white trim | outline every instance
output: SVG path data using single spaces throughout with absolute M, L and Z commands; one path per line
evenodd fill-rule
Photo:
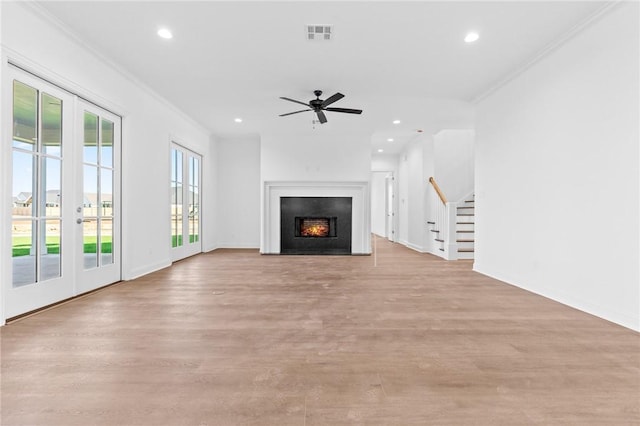
M 139 79 L 122 67 L 105 56 L 97 50 L 85 42 L 82 38 L 56 17 L 49 12 L 42 6 L 34 2 L 20 2 L 18 3 L 28 8 L 34 13 L 46 20 L 54 26 L 61 32 L 68 37 L 81 48 L 85 50 L 97 58 L 123 77 L 128 80 L 179 116 L 206 134 L 210 134 L 211 130 L 190 116 L 185 112 L 170 102 Z M 94 94 L 90 94 L 90 99 L 104 99 Z
M 529 292 L 546 298 L 586 313 L 630 329 L 636 331 L 640 332 L 640 319 L 636 316 L 614 310 L 607 307 L 583 301 L 571 294 L 559 291 L 556 288 L 542 287 L 537 290 L 533 290 L 525 284 L 516 283 L 516 280 L 483 271 L 482 265 L 475 261 L 472 268 L 476 272 L 494 279 L 506 284 L 514 286 Z
M 0 220 L 0 326 L 5 325 L 6 300 L 7 286 L 2 283 L 7 283 L 12 281 L 11 273 L 12 269 L 12 246 L 11 241 L 12 237 L 8 218 L 12 217 L 12 212 L 10 200 L 12 200 L 12 190 L 11 186 L 12 178 L 12 155 L 8 155 L 11 151 L 10 142 L 12 138 L 10 126 L 0 125 L 0 201 L 0 217 L 7 218 L 7 222 Z M 0 98 L 0 123 L 11 123 L 9 112 L 12 108 L 10 107 L 11 97 L 4 94 L 5 87 L 9 87 L 7 81 L 11 80 L 7 75 L 6 55 L 0 44 L 0 57 L 2 61 L 0 64 L 0 88 L 2 88 Z M 2 9 L 2 3 L 0 0 L 0 12 Z M 0 32 L 0 43 L 1 41 L 1 30 Z M 0 13 L 0 23 L 1 21 L 1 11 Z
M 216 249 L 251 249 L 260 250 L 260 244 L 253 242 L 229 242 L 227 243 L 223 242 L 219 242 Z
M 261 254 L 280 254 L 280 196 L 352 197 L 352 255 L 371 254 L 371 234 L 370 217 L 371 211 L 369 181 L 322 181 L 318 182 L 310 181 L 265 181 L 263 187 L 262 237 L 260 249 Z
M 203 252 L 203 244 L 202 240 L 204 227 L 202 217 L 203 193 L 202 187 L 203 183 L 203 156 L 197 152 L 185 146 L 182 140 L 170 135 L 169 152 L 169 171 L 171 172 L 173 166 L 171 153 L 174 149 L 182 154 L 182 168 L 183 174 L 182 179 L 182 188 L 183 192 L 181 195 L 183 200 L 182 229 L 184 238 L 185 222 L 187 222 L 187 235 L 191 235 L 188 226 L 188 221 L 184 215 L 184 210 L 185 192 L 189 192 L 189 171 L 190 173 L 189 158 L 196 158 L 198 161 L 198 190 L 199 194 L 198 207 L 198 233 L 199 239 L 197 243 L 187 243 L 183 237 L 183 245 L 174 247 L 171 247 L 171 258 L 172 262 L 178 261 L 183 259 Z M 172 177 L 170 174 L 168 188 L 170 202 L 172 198 L 171 189 L 172 191 L 171 182 Z M 169 212 L 170 223 L 169 236 L 169 242 L 172 237 L 171 221 L 173 220 L 171 212 Z M 187 195 L 186 199 L 188 203 L 189 198 Z M 186 241 L 190 241 L 188 237 Z
M 101 96 L 79 85 L 75 82 L 64 77 L 52 70 L 32 60 L 20 53 L 3 45 L 3 49 L 7 52 L 6 58 L 4 60 L 8 66 L 12 66 L 62 90 L 72 95 L 76 96 L 109 112 L 122 117 L 127 114 L 126 109 L 122 106 L 104 98 Z
M 499 80 L 493 84 L 486 90 L 471 98 L 469 102 L 473 104 L 478 103 L 517 77 L 565 44 L 574 37 L 593 24 L 620 4 L 625 2 L 620 0 L 615 0 L 608 2 L 586 18 L 586 19 L 577 24 L 565 33 L 544 47 L 532 57 Z
M 171 266 L 172 263 L 169 259 L 168 261 L 164 261 L 136 268 L 130 271 L 127 276 L 123 276 L 122 280 L 127 281 L 133 280 L 154 272 L 164 269 Z
M 427 253 L 424 249 L 424 247 L 405 241 L 403 241 L 399 242 L 408 248 L 411 249 L 420 253 Z

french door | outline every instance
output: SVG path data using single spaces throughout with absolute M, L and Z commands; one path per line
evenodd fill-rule
M 120 280 L 120 231 L 119 198 L 120 118 L 80 99 L 73 95 L 20 70 L 9 68 L 12 89 L 11 98 L 9 143 L 2 147 L 12 153 L 11 282 L 3 283 L 7 319 Z
M 171 234 L 172 260 L 177 260 L 202 252 L 200 221 L 200 203 L 201 161 L 201 156 L 173 142 L 171 150 Z
M 75 186 L 75 200 L 76 242 L 74 246 L 77 250 L 76 259 L 77 293 L 83 293 L 120 280 L 121 275 L 120 258 L 120 175 L 119 171 L 120 149 L 120 117 L 106 111 L 92 104 L 78 100 L 78 134 L 82 135 L 78 145 L 78 156 L 82 150 L 81 158 L 75 162 L 75 176 L 80 176 L 79 184 Z

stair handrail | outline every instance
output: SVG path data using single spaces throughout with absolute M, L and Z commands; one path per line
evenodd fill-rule
M 434 188 L 440 199 L 443 204 L 446 205 L 447 203 L 446 197 L 445 196 L 439 187 L 437 183 L 434 178 L 435 177 L 431 177 L 430 176 L 429 181 Z

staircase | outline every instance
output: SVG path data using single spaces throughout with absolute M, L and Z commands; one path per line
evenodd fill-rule
M 448 202 L 434 178 L 430 176 L 429 181 L 431 185 L 428 194 L 429 211 L 427 224 L 430 235 L 429 252 L 448 260 L 465 259 L 473 259 L 475 243 L 474 231 L 475 223 L 475 198 L 473 193 L 457 202 Z
M 475 241 L 474 234 L 475 219 L 474 206 L 474 198 L 473 196 L 457 204 L 456 213 L 456 233 L 457 255 L 457 259 L 474 259 L 474 245 Z

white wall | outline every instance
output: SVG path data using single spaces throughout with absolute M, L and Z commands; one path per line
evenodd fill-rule
M 445 195 L 448 201 L 453 202 L 459 201 L 473 190 L 474 186 L 474 164 L 475 160 L 473 147 L 474 143 L 474 130 L 467 130 L 447 129 L 439 132 L 434 136 L 434 152 L 433 156 L 434 168 L 434 176 L 439 186 Z
M 320 128 L 318 124 L 316 129 L 310 129 L 306 132 L 300 132 L 262 133 L 261 138 L 261 181 L 368 181 L 370 177 L 371 157 L 371 144 L 369 135 L 361 132 L 335 132 L 328 128 Z
M 476 270 L 633 329 L 640 330 L 639 249 L 639 57 L 638 3 L 622 3 L 517 77 L 480 102 L 477 107 L 476 178 Z
M 257 135 L 233 138 L 220 138 L 217 142 L 217 150 L 218 158 L 216 167 L 217 171 L 218 190 L 216 207 L 218 228 L 217 233 L 217 248 L 258 248 L 260 244 L 260 207 L 261 191 L 260 178 L 260 139 Z
M 399 242 L 417 251 L 425 251 L 425 234 L 426 230 L 425 207 L 425 198 L 426 182 L 424 164 L 425 166 L 425 152 L 431 149 L 432 141 L 431 137 L 421 135 L 408 142 L 400 155 L 399 170 Z
M 3 54 L 53 81 L 95 102 L 123 115 L 122 186 L 123 278 L 130 279 L 170 264 L 170 205 L 169 190 L 170 162 L 169 158 L 171 137 L 177 138 L 190 149 L 203 155 L 203 164 L 209 164 L 209 139 L 208 132 L 137 81 L 88 50 L 77 40 L 42 16 L 35 7 L 18 2 L 2 2 L 2 32 Z M 209 228 L 204 228 L 203 241 L 206 246 L 214 237 Z M 208 203 L 207 182 L 203 182 L 203 202 Z M 206 209 L 203 213 L 203 224 L 209 221 Z M 9 226 L 3 220 L 3 229 Z
M 371 161 L 371 171 L 377 172 L 378 171 L 391 171 L 397 174 L 398 166 L 398 162 L 399 158 L 398 155 L 377 154 L 372 156 Z
M 279 182 L 318 183 L 320 187 L 312 188 L 307 185 L 295 185 L 287 191 L 287 196 L 347 196 L 345 192 L 353 191 L 353 218 L 352 247 L 353 253 L 363 254 L 370 253 L 370 199 L 369 188 L 371 160 L 371 146 L 370 135 L 364 132 L 334 128 L 329 125 L 317 125 L 304 131 L 294 131 L 266 132 L 261 135 L 261 183 L 266 190 L 265 182 L 272 184 Z M 279 236 L 275 228 L 279 228 L 279 223 L 276 219 L 280 214 L 274 210 L 275 201 L 266 199 L 262 193 L 263 236 L 261 243 L 262 253 L 279 253 Z M 344 190 L 348 183 L 353 183 L 357 189 Z M 331 182 L 336 183 L 336 187 L 331 190 Z M 266 203 L 271 207 L 265 208 Z
M 203 241 L 202 247 L 204 252 L 212 251 L 218 248 L 219 241 L 220 223 L 220 217 L 218 209 L 219 189 L 220 186 L 218 168 L 219 156 L 218 148 L 219 140 L 215 135 L 210 135 L 209 140 L 209 154 L 203 158 L 203 192 L 208 195 L 202 201 L 202 215 L 208 219 L 201 224 L 203 234 L 207 236 Z

